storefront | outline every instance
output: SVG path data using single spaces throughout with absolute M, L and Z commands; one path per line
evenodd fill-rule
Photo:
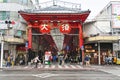
M 108 56 L 113 56 L 113 51 L 114 53 L 113 47 L 113 43 L 118 41 L 119 40 L 119 36 L 94 36 L 96 37 L 91 37 L 87 39 L 85 46 L 85 52 L 86 54 L 90 54 L 91 56 L 91 63 L 94 64 L 100 64 L 98 65 L 103 64 L 105 63 L 105 57 Z

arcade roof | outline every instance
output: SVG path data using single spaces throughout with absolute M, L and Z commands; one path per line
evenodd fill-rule
M 90 10 L 82 11 L 80 9 L 72 8 L 63 7 L 58 5 L 53 5 L 45 8 L 40 8 L 39 10 L 37 9 L 30 9 L 24 10 L 24 12 L 33 13 L 79 13 L 88 11 Z
M 20 15 L 28 22 L 31 22 L 32 19 L 32 22 L 37 21 L 63 21 L 74 22 L 72 21 L 77 22 L 81 22 L 83 23 L 89 15 L 90 14 L 90 10 L 82 11 L 80 7 L 78 6 L 80 5 L 74 4 L 75 5 L 79 7 L 72 7 L 72 8 L 59 5 L 55 4 L 45 7 L 39 6 L 41 8 L 35 9 L 28 9 L 21 11 L 19 11 Z M 68 4 L 67 6 L 72 6 L 72 4 L 70 5 Z

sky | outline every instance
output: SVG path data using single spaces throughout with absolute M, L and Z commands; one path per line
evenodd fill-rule
M 97 13 L 98 15 L 100 11 L 111 1 L 120 1 L 120 0 L 60 0 L 62 1 L 70 2 L 74 3 L 78 3 L 81 4 L 81 10 L 88 10 L 88 8 L 91 12 L 88 18 L 89 19 L 93 19 L 96 15 L 97 17 Z M 52 1 L 50 0 L 39 0 L 40 3 L 48 1 Z M 58 0 L 58 1 L 59 1 L 59 0 Z

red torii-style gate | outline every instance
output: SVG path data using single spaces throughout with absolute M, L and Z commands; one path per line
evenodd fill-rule
M 50 24 L 51 29 L 52 28 L 56 28 L 57 26 L 57 28 L 61 26 L 61 25 L 65 23 L 66 25 L 66 23 L 69 24 L 70 27 L 73 28 L 78 28 L 79 30 L 79 45 L 77 45 L 81 48 L 83 45 L 83 38 L 82 25 L 90 13 L 90 11 L 88 10 L 86 11 L 75 12 L 67 13 L 57 13 L 53 12 L 49 13 L 47 12 L 43 12 L 43 11 L 35 13 L 36 12 L 31 12 L 19 11 L 20 15 L 27 21 L 28 25 L 28 48 L 32 48 L 32 28 L 36 28 L 40 29 L 40 26 L 45 23 L 46 24 Z M 65 38 L 64 43 L 68 43 L 66 42 L 70 40 L 66 40 L 70 38 Z M 82 53 L 82 56 L 84 56 L 84 53 Z

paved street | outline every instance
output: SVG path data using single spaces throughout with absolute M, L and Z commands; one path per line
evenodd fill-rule
M 113 75 L 120 76 L 120 65 L 109 65 L 105 66 L 92 66 L 95 68 L 101 71 L 112 74 Z
M 71 71 L 43 71 L 37 70 L 34 70 L 30 71 L 0 71 L 0 80 L 119 80 L 120 77 L 107 73 L 100 71 L 73 71 L 75 70 Z
M 78 64 L 74 65 L 71 64 L 67 65 L 39 65 L 38 68 L 34 68 L 34 66 L 16 66 L 8 68 L 1 69 L 0 72 L 0 80 L 8 80 L 9 77 L 9 80 L 36 80 L 40 79 L 41 80 L 45 79 L 43 80 L 89 80 L 87 79 L 92 80 L 103 80 L 101 79 L 108 80 L 119 80 L 120 76 L 120 66 L 118 65 L 108 65 L 100 66 L 96 65 L 86 66 L 76 65 Z

